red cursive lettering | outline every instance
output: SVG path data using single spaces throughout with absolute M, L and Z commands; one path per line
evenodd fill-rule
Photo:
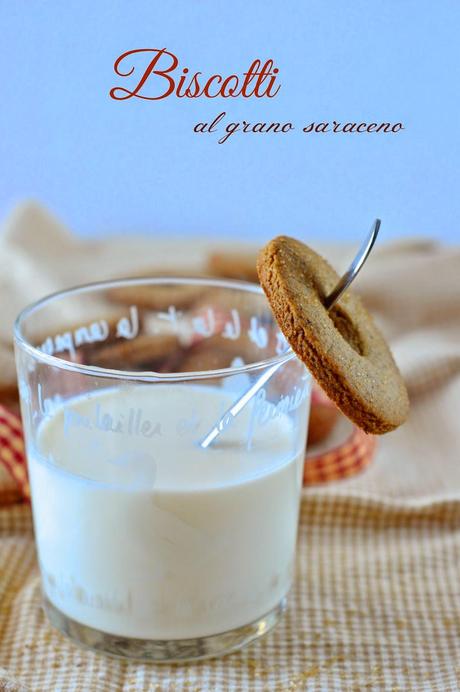
M 180 62 L 176 55 L 166 49 L 145 48 L 128 51 L 120 55 L 114 63 L 114 71 L 120 78 L 136 78 L 130 89 L 123 86 L 114 86 L 109 93 L 110 97 L 116 100 L 126 100 L 134 97 L 146 100 L 161 100 L 173 95 L 179 98 L 197 98 L 203 96 L 207 98 L 235 98 L 239 96 L 246 98 L 274 98 L 282 86 L 276 83 L 279 70 L 275 67 L 272 59 L 266 60 L 263 65 L 260 59 L 254 60 L 247 71 L 240 76 L 233 74 L 226 77 L 218 73 L 205 77 L 201 71 L 190 73 L 188 67 L 183 67 L 180 76 L 175 75 Z M 137 69 L 129 58 L 144 56 L 150 60 L 139 77 L 135 74 Z
M 123 53 L 116 61 L 114 65 L 114 69 L 117 74 L 124 77 L 131 76 L 135 70 L 134 66 L 127 72 L 120 71 L 120 65 L 129 56 L 139 53 L 155 53 L 153 57 L 133 90 L 126 89 L 121 87 L 115 87 L 110 90 L 110 95 L 113 99 L 120 100 L 125 100 L 132 97 L 135 97 L 147 100 L 159 100 L 165 98 L 171 94 L 175 88 L 175 84 L 174 79 L 168 74 L 177 67 L 179 61 L 175 55 L 164 49 L 136 49 Z M 139 93 L 146 83 L 152 74 L 165 78 L 168 84 L 167 89 L 158 95 L 150 96 L 146 96 Z M 167 69 L 159 70 L 154 69 L 163 55 L 167 55 L 172 59 L 170 65 Z M 124 95 L 117 95 L 120 93 Z

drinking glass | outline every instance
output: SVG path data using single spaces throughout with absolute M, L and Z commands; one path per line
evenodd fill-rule
M 49 296 L 22 311 L 15 325 L 15 348 L 32 498 L 32 507 L 45 610 L 52 624 L 81 644 L 115 655 L 153 661 L 179 661 L 223 654 L 247 644 L 271 629 L 282 614 L 292 579 L 311 386 L 310 374 L 284 341 L 260 287 L 248 283 L 210 279 L 157 277 L 104 282 L 78 287 Z M 227 412 L 277 362 L 280 366 L 233 416 Z M 201 443 L 217 423 L 220 432 L 206 449 Z

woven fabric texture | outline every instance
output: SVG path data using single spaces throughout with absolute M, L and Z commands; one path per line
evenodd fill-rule
M 274 632 L 248 649 L 218 660 L 189 665 L 158 666 L 124 662 L 81 650 L 49 627 L 40 606 L 41 596 L 28 508 L 19 506 L 0 512 L 0 546 L 2 602 L 1 617 L 0 676 L 5 690 L 111 691 L 240 690 L 332 690 L 451 691 L 460 689 L 459 639 L 460 635 L 459 596 L 460 532 L 460 504 L 453 501 L 407 509 L 389 504 L 355 499 L 311 496 L 302 505 L 296 578 L 288 611 Z

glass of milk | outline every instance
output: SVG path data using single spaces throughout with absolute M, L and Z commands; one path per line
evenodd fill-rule
M 23 310 L 15 325 L 17 366 L 31 486 L 35 532 L 45 609 L 52 624 L 81 644 L 111 654 L 153 661 L 175 661 L 220 655 L 243 646 L 269 631 L 281 616 L 292 581 L 311 384 L 310 375 L 288 347 L 273 318 L 261 288 L 248 283 L 196 278 L 182 279 L 161 277 L 94 283 L 52 295 Z M 275 363 L 280 365 L 234 417 L 225 414 Z M 206 449 L 200 443 L 219 422 L 219 433 Z

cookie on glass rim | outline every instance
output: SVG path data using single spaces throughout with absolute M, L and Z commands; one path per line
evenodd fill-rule
M 347 417 L 367 433 L 381 434 L 394 430 L 406 420 L 409 410 L 409 402 L 406 387 L 385 339 L 358 297 L 347 291 L 329 312 L 324 305 L 325 298 L 332 292 L 340 278 L 327 261 L 302 242 L 286 236 L 279 236 L 268 243 L 260 252 L 257 264 L 259 280 L 281 330 L 295 353 L 305 364 L 329 397 Z

